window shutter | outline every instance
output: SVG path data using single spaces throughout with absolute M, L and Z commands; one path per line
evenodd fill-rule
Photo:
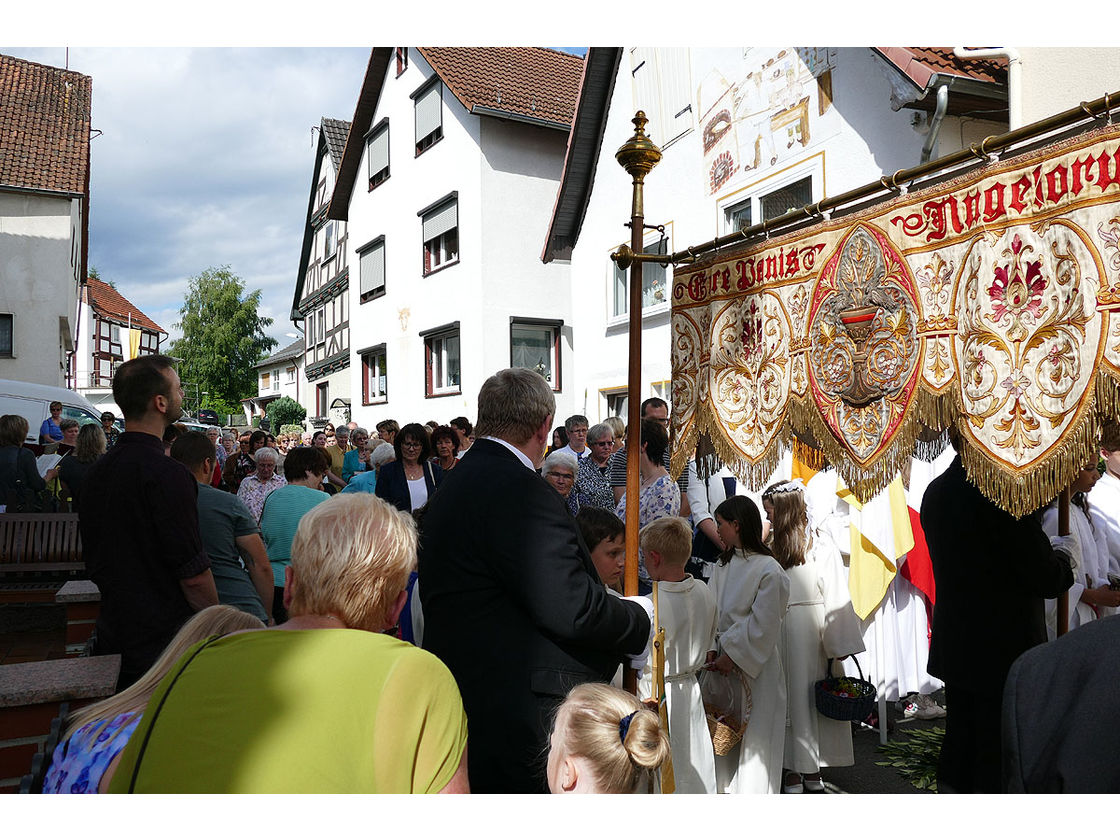
M 661 77 L 662 115 L 663 137 L 655 141 L 662 145 L 674 139 L 690 129 L 693 124 L 693 118 L 689 58 L 689 48 L 664 48 L 659 51 Z
M 665 141 L 664 127 L 660 115 L 660 105 L 661 97 L 658 88 L 658 77 L 656 59 L 656 51 L 652 48 L 636 47 L 631 49 L 631 59 L 634 105 L 634 110 L 644 110 L 648 121 L 645 132 L 655 144 L 661 146 Z
M 359 267 L 360 277 L 360 294 L 365 295 L 383 288 L 385 284 L 384 242 L 380 242 L 361 254 Z
M 388 168 L 389 162 L 388 127 L 386 126 L 369 141 L 369 174 L 371 178 L 384 169 Z
M 442 87 L 441 83 L 437 83 L 416 98 L 415 103 L 415 117 L 416 139 L 417 143 L 441 126 L 441 95 Z
M 423 231 L 422 240 L 426 242 L 457 227 L 457 200 L 452 200 L 438 207 L 423 217 Z

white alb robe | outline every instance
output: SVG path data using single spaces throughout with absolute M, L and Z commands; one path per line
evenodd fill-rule
M 812 549 L 803 564 L 786 570 L 790 583 L 789 608 L 782 625 L 780 651 L 788 688 L 789 724 L 785 735 L 784 768 L 799 773 L 814 774 L 823 766 L 851 766 L 854 762 L 850 722 L 834 720 L 820 714 L 816 709 L 815 683 L 826 676 L 828 658 L 839 659 L 865 650 L 860 623 L 851 604 L 839 551 L 826 533 L 816 532 Z M 839 676 L 843 670 L 838 666 L 833 670 Z
M 1090 509 L 1097 526 L 1096 530 L 1078 505 L 1071 503 L 1069 508 L 1070 522 L 1070 532 L 1076 544 L 1077 566 L 1074 570 L 1074 583 L 1068 591 L 1068 629 L 1072 630 L 1097 618 L 1097 614 L 1090 605 L 1082 602 L 1080 598 L 1085 589 L 1107 585 L 1108 559 L 1101 549 L 1102 545 L 1098 538 L 1105 536 L 1102 532 L 1105 528 L 1090 500 Z M 1044 510 L 1042 520 L 1043 530 L 1050 536 L 1058 535 L 1058 511 L 1056 503 Z M 1057 599 L 1045 599 L 1048 638 L 1053 641 L 1056 637 Z M 1101 618 L 1111 613 L 1111 608 L 1101 608 Z
M 723 793 L 778 793 L 780 788 L 787 709 L 786 685 L 778 649 L 782 621 L 786 613 L 790 588 L 789 578 L 775 559 L 764 555 L 747 555 L 737 548 L 728 564 L 716 565 L 710 584 L 718 610 L 717 631 L 717 650 L 726 653 L 745 674 L 751 691 L 752 711 L 743 739 L 725 756 L 716 756 L 717 791 Z
M 1101 556 L 1105 558 L 1108 572 L 1120 576 L 1120 479 L 1107 472 L 1102 475 L 1088 495 L 1091 516 L 1096 529 L 1097 541 Z
M 665 631 L 665 683 L 675 788 L 676 793 L 716 793 L 715 758 L 696 673 L 704 663 L 708 651 L 715 649 L 717 611 L 714 596 L 707 585 L 687 574 L 682 582 L 662 581 L 654 583 L 658 591 L 658 618 Z M 653 697 L 652 669 L 648 661 L 639 681 L 639 698 Z

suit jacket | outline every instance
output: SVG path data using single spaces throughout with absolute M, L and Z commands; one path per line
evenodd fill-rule
M 499 443 L 477 439 L 455 469 L 446 474 L 423 519 L 419 563 L 420 592 L 424 618 L 424 647 L 440 658 L 456 677 L 469 721 L 468 761 L 472 792 L 546 792 L 545 767 L 551 721 L 555 708 L 574 685 L 590 681 L 610 681 L 624 654 L 639 654 L 649 638 L 649 620 L 640 605 L 613 597 L 599 581 L 587 548 L 560 495 L 540 476 Z
M 1004 691 L 1002 728 L 1003 740 L 1003 779 L 1008 792 L 1120 793 L 1120 730 L 1117 726 L 1120 708 L 1120 616 L 1112 616 L 1083 626 L 1051 642 L 1026 652 L 1012 665 Z
M 412 504 L 407 479 L 405 475 L 403 461 L 396 460 L 385 463 L 378 469 L 374 494 L 405 512 L 411 512 Z M 429 500 L 431 499 L 443 476 L 443 472 L 439 465 L 424 461 L 424 477 Z
M 937 593 L 927 671 L 948 684 L 980 691 L 1000 691 L 1012 662 L 1024 651 L 1047 640 L 1043 599 L 1056 597 L 1072 585 L 1073 575 L 1065 556 L 1054 552 L 1037 516 L 1031 515 L 1016 519 L 998 507 L 967 480 L 959 455 L 945 472 L 929 484 L 923 498 L 920 516 L 932 563 Z

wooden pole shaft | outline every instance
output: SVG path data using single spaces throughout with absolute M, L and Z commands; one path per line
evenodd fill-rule
M 1070 523 L 1069 510 L 1071 495 L 1068 488 L 1059 493 L 1058 504 L 1058 534 L 1066 537 L 1070 532 Z M 1069 594 L 1068 590 L 1059 595 L 1057 601 L 1056 632 L 1058 636 L 1064 635 L 1069 630 Z
M 630 265 L 629 312 L 629 360 L 627 394 L 627 466 L 626 497 L 627 503 L 625 529 L 626 560 L 624 578 L 624 594 L 629 596 L 638 594 L 639 512 L 640 478 L 640 419 L 639 415 L 641 387 L 641 329 L 643 266 L 641 261 L 637 260 Z M 644 234 L 643 177 L 635 176 L 633 183 L 633 199 L 631 223 L 631 248 L 636 253 L 642 253 Z M 624 689 L 632 693 L 637 693 L 637 672 L 627 667 L 624 672 Z

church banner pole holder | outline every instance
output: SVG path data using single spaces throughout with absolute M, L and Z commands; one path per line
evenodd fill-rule
M 645 228 L 643 190 L 645 177 L 660 161 L 662 152 L 643 131 L 648 121 L 644 112 L 639 110 L 633 119 L 636 133 L 617 150 L 615 157 L 619 164 L 632 178 L 631 245 L 622 247 L 610 257 L 623 269 L 630 268 L 629 309 L 629 356 L 627 397 L 627 475 L 626 488 L 627 510 L 625 534 L 626 558 L 624 578 L 624 592 L 627 596 L 638 595 L 640 421 L 641 363 L 642 265 L 651 258 L 642 253 Z M 627 667 L 624 672 L 624 688 L 631 693 L 637 694 L 637 672 Z M 656 257 L 663 262 L 667 257 Z

